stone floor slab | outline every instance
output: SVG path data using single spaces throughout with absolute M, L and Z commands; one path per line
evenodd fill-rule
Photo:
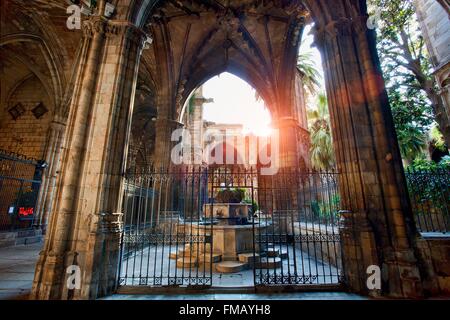
M 29 245 L 21 245 L 13 247 L 4 248 L 0 248 L 0 300 L 21 300 L 27 298 L 31 290 L 35 269 L 35 265 L 38 259 L 40 251 L 42 247 L 42 242 Z

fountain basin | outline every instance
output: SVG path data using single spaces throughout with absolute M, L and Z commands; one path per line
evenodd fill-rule
M 237 261 L 239 258 L 239 254 L 253 252 L 253 233 L 255 227 L 255 233 L 263 232 L 267 226 L 256 223 L 251 223 L 244 225 L 212 225 L 205 228 L 205 225 L 195 224 L 192 227 L 192 233 L 202 235 L 212 235 L 213 239 L 213 252 L 222 255 L 222 260 L 227 261 Z M 258 250 L 256 243 L 256 250 Z

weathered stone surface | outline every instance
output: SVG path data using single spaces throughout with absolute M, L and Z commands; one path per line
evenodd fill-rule
M 221 261 L 222 259 L 222 255 L 220 254 L 212 254 L 208 252 L 206 253 L 201 253 L 197 255 L 196 255 L 199 261 L 202 262 L 211 262 L 216 263 Z
M 218 272 L 225 273 L 236 273 L 240 271 L 244 270 L 249 266 L 247 265 L 249 264 L 235 261 L 225 261 L 223 262 L 217 263 L 215 268 Z
M 284 1 L 254 2 L 254 6 L 218 1 L 233 10 L 201 5 L 199 1 L 160 1 L 120 1 L 115 17 L 110 20 L 96 14 L 84 19 L 83 30 L 70 31 L 62 22 L 66 6 L 59 1 L 4 1 L 8 3 L 2 17 L 1 37 L 8 40 L 1 43 L 2 63 L 2 95 L 0 113 L 0 148 L 49 160 L 48 176 L 45 180 L 40 223 L 49 225 L 45 246 L 37 264 L 32 297 L 39 299 L 92 299 L 111 293 L 116 284 L 121 222 L 113 220 L 122 209 L 123 176 L 126 169 L 168 165 L 172 147 L 171 132 L 183 125 L 180 120 L 185 102 L 196 87 L 219 71 L 230 71 L 245 78 L 262 95 L 274 116 L 273 123 L 281 134 L 280 158 L 282 166 L 308 168 L 308 128 L 300 75 L 295 67 L 303 28 L 309 17 L 315 20 L 316 44 L 323 56 L 331 122 L 339 170 L 343 177 L 340 182 L 342 210 L 349 210 L 340 231 L 342 236 L 340 246 L 349 291 L 367 293 L 365 267 L 372 265 L 387 266 L 383 274 L 383 288 L 377 295 L 413 298 L 421 295 L 421 262 L 415 254 L 415 234 L 409 224 L 411 220 L 401 160 L 383 81 L 375 51 L 374 32 L 366 29 L 366 13 L 358 1 L 305 0 L 288 3 Z M 236 261 L 240 253 L 252 251 L 252 247 L 239 247 L 236 233 L 224 230 L 212 250 Z M 66 279 L 65 267 L 77 263 L 83 269 L 82 290 L 70 291 L 62 285 Z M 439 243 L 429 249 L 429 256 L 435 260 L 436 273 L 448 275 L 448 258 Z M 17 102 L 23 102 L 26 112 L 14 121 L 7 111 Z M 438 74 L 443 97 L 448 97 L 448 67 Z M 49 111 L 38 120 L 31 112 L 36 102 L 43 102 Z M 184 234 L 186 227 L 174 220 L 166 225 Z M 292 232 L 283 217 L 276 229 L 281 232 Z M 437 49 L 442 52 L 444 40 L 448 35 L 444 33 L 437 41 Z M 193 18 L 196 14 L 186 15 L 186 7 L 195 9 L 201 18 Z M 445 287 L 449 280 L 439 275 L 439 285 Z M 145 44 L 151 31 L 154 43 L 149 47 Z M 248 230 L 243 235 L 251 244 L 252 231 Z M 274 213 L 281 203 L 272 203 L 269 211 Z M 271 268 L 279 267 L 281 260 L 278 256 Z M 445 19 L 440 19 L 431 27 L 436 29 Z M 269 199 L 269 195 L 260 190 L 261 199 Z M 262 186 L 270 179 L 257 178 Z M 133 129 L 131 121 L 142 116 Z M 153 14 L 158 10 L 164 13 L 166 18 Z M 130 162 L 125 161 L 131 143 Z M 260 262 L 270 265 L 270 259 Z
M 183 258 L 179 258 L 177 261 L 177 267 L 180 268 L 195 268 L 198 264 L 198 259 L 194 257 L 185 257 Z
M 254 265 L 254 264 L 259 262 L 260 261 L 260 257 L 258 253 L 241 253 L 243 254 L 239 254 L 239 261 L 250 265 Z

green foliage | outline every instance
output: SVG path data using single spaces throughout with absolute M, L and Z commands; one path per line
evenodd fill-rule
M 407 168 L 406 175 L 408 188 L 411 200 L 418 215 L 430 215 L 431 212 L 436 212 L 439 214 L 444 214 L 448 209 L 448 203 L 450 203 L 450 186 L 449 182 L 450 170 L 450 157 L 448 156 L 443 158 L 439 164 L 434 162 L 421 159 L 417 159 Z
M 314 215 L 314 220 L 320 223 L 337 223 L 339 219 L 339 214 L 341 199 L 339 195 L 333 195 L 330 199 L 314 200 L 311 203 L 311 209 Z
M 318 94 L 317 103 L 317 108 L 313 110 L 310 110 L 308 115 L 311 125 L 310 124 L 311 142 L 311 147 L 310 152 L 312 165 L 315 170 L 331 170 L 335 165 L 335 158 L 331 130 L 326 94 Z
M 188 110 L 189 114 L 193 114 L 194 113 L 195 105 L 195 95 L 194 95 L 189 99 L 188 106 Z
M 245 197 L 245 191 L 244 189 L 234 188 L 228 188 L 221 190 L 217 193 L 217 197 L 216 198 L 219 203 L 241 203 L 242 201 Z
M 244 198 L 243 203 L 247 204 L 252 205 L 252 212 L 254 213 L 259 210 L 259 206 L 257 202 L 255 201 L 250 200 L 252 199 L 245 199 Z
M 317 69 L 314 60 L 312 52 L 303 52 L 305 53 L 300 53 L 298 57 L 297 68 L 303 76 L 302 81 L 303 79 L 303 84 L 305 88 L 310 95 L 316 95 L 320 86 L 321 75 Z
M 432 74 L 432 69 L 426 49 L 424 40 L 420 33 L 414 7 L 411 0 L 368 0 L 369 8 L 373 15 L 377 10 L 380 14 L 379 28 L 377 29 L 378 39 L 378 49 L 394 120 L 402 156 L 407 162 L 411 162 L 418 158 L 424 157 L 428 140 L 428 134 L 434 119 L 432 99 L 433 98 L 434 78 Z
M 447 156 L 443 157 L 440 163 L 435 163 L 435 162 L 424 159 L 415 159 L 407 168 L 408 171 L 418 171 L 425 172 L 429 171 L 430 172 L 434 170 L 450 170 L 450 156 Z
M 435 123 L 429 133 L 429 138 L 434 147 L 439 150 L 445 152 L 447 149 L 444 138 L 437 125 Z

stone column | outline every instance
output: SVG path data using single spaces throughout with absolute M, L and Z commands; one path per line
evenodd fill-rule
M 277 214 L 285 215 L 287 210 L 298 210 L 298 203 L 299 181 L 296 180 L 296 173 L 300 172 L 304 173 L 309 171 L 309 161 L 304 158 L 309 152 L 309 133 L 302 127 L 297 119 L 293 117 L 284 117 L 273 120 L 273 127 L 278 130 L 279 140 L 279 152 L 278 157 L 279 169 L 278 173 L 272 176 L 262 176 L 258 177 L 258 184 L 261 188 L 259 196 L 274 212 L 274 220 L 278 219 Z M 272 157 L 277 156 L 272 153 Z
M 190 116 L 190 121 L 188 125 L 192 140 L 191 143 L 192 157 L 191 159 L 195 167 L 202 165 L 203 154 L 204 140 L 204 132 L 203 128 L 204 122 L 203 116 L 204 108 L 204 104 L 215 102 L 210 98 L 205 98 L 203 95 L 203 87 L 200 87 L 195 93 L 193 99 L 193 108 L 192 113 Z
M 91 299 L 111 293 L 117 283 L 117 268 L 118 264 L 120 219 L 122 210 L 123 176 L 126 166 L 126 159 L 140 56 L 147 36 L 143 31 L 125 21 L 110 21 L 100 16 L 92 16 L 83 26 L 84 31 L 82 57 L 70 109 L 63 153 L 61 174 L 58 180 L 55 205 L 51 216 L 44 247 L 37 265 L 31 298 L 40 299 Z M 81 273 L 81 288 L 70 289 L 67 284 L 67 266 L 79 266 Z
M 50 125 L 50 126 L 47 136 L 47 145 L 45 151 L 45 160 L 48 165 L 48 167 L 45 172 L 42 180 L 41 191 L 39 197 L 37 212 L 38 214 L 35 224 L 39 228 L 45 233 L 47 227 L 48 219 L 54 201 L 54 197 L 56 180 L 60 166 L 61 153 L 66 125 L 61 119 L 55 118 Z
M 367 29 L 367 17 L 344 18 L 321 25 L 317 24 L 316 42 L 323 55 L 327 91 L 338 169 L 341 174 L 340 187 L 344 212 L 342 237 L 343 256 L 347 283 L 352 291 L 369 293 L 366 284 L 366 269 L 373 264 L 382 268 L 382 291 L 369 291 L 373 295 L 381 294 L 396 297 L 415 297 L 421 294 L 420 275 L 414 250 L 416 231 L 413 222 L 398 144 L 376 50 L 375 33 Z
M 303 127 L 298 120 L 292 117 L 282 117 L 284 118 L 277 119 L 273 121 L 273 128 L 279 130 L 279 135 L 280 159 L 279 163 L 281 168 L 296 168 L 304 171 L 309 169 L 309 159 L 305 159 L 304 157 L 309 154 L 310 142 L 309 132 Z
M 174 146 L 180 142 L 171 142 L 172 133 L 177 129 L 183 128 L 183 124 L 177 121 L 165 118 L 158 118 L 156 121 L 155 153 L 154 161 L 154 165 L 157 170 L 164 170 L 170 168 L 173 164 L 171 160 L 171 153 Z
M 183 124 L 177 121 L 165 118 L 157 118 L 156 123 L 155 152 L 154 161 L 154 169 L 156 173 L 161 173 L 161 175 L 157 175 L 153 188 L 155 189 L 157 194 L 155 198 L 156 208 L 156 214 L 155 221 L 158 226 L 160 222 L 160 215 L 167 211 L 173 211 L 172 207 L 174 199 L 178 192 L 176 188 L 182 187 L 176 183 L 165 179 L 168 172 L 170 172 L 174 165 L 171 158 L 171 153 L 174 146 L 180 142 L 171 142 L 172 132 L 183 127 Z

